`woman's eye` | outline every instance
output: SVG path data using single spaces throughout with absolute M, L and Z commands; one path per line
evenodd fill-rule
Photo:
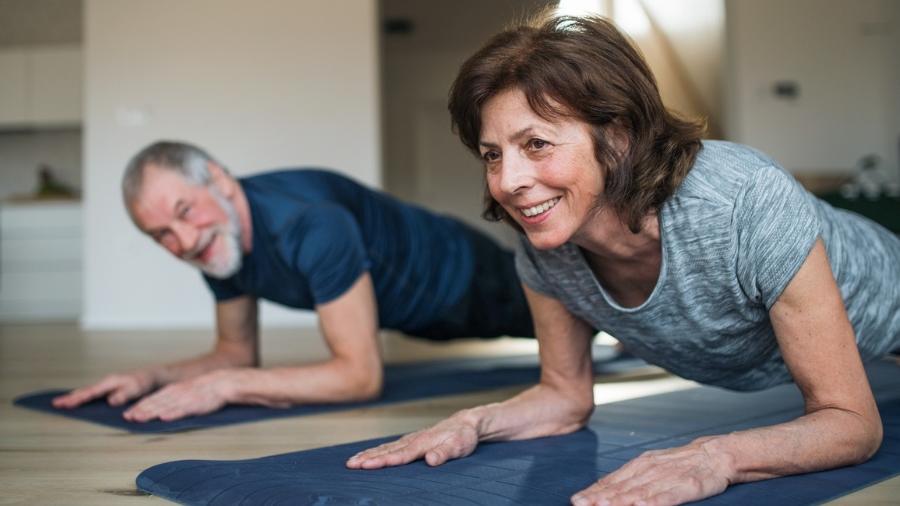
M 184 219 L 189 216 L 191 210 L 191 206 L 186 206 L 184 207 L 183 207 L 179 214 L 179 218 L 183 220 Z
M 533 149 L 538 150 L 542 149 L 548 146 L 550 144 L 549 143 L 543 140 L 539 139 L 531 139 L 529 142 L 529 147 Z
M 482 154 L 482 157 L 485 162 L 490 163 L 494 162 L 498 160 L 499 160 L 500 154 L 495 151 L 489 151 Z

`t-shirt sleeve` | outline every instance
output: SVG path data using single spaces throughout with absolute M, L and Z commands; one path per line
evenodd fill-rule
M 770 165 L 757 171 L 744 184 L 736 200 L 733 218 L 736 232 L 736 262 L 738 282 L 746 295 L 752 300 L 763 305 L 769 310 L 796 274 L 806 259 L 819 234 L 820 224 L 812 198 L 795 179 L 779 168 Z
M 219 279 L 208 276 L 210 275 L 203 274 L 203 278 L 213 295 L 216 302 L 222 302 L 245 295 L 245 292 L 239 288 L 232 282 L 231 278 L 227 279 Z
M 293 267 L 299 270 L 308 281 L 314 304 L 323 304 L 331 301 L 344 294 L 362 274 L 368 271 L 371 265 L 359 225 L 353 215 L 347 210 L 338 206 L 322 205 L 310 209 L 293 224 L 291 233 L 285 234 L 282 239 L 288 261 L 293 263 Z
M 515 253 L 515 262 L 517 273 L 521 281 L 531 289 L 551 297 L 558 298 L 551 284 L 545 278 L 544 271 L 539 266 L 538 253 L 534 247 L 530 245 L 526 236 L 520 234 Z

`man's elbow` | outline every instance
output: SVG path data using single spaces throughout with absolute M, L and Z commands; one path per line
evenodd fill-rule
M 379 363 L 378 367 L 369 367 L 359 368 L 353 375 L 349 383 L 349 400 L 357 402 L 368 401 L 377 399 L 381 396 L 383 389 L 383 372 Z

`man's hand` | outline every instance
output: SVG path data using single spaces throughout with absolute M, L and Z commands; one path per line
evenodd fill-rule
M 698 500 L 722 493 L 730 483 L 733 464 L 726 454 L 715 450 L 715 437 L 699 439 L 686 446 L 646 452 L 572 497 L 572 504 L 576 506 L 602 505 L 609 506 L 639 504 L 645 506 L 656 506 L 680 504 Z
M 427 464 L 431 466 L 437 466 L 449 460 L 467 456 L 475 450 L 479 440 L 478 432 L 474 423 L 467 419 L 461 412 L 429 428 L 406 435 L 399 439 L 356 454 L 347 461 L 346 466 L 352 469 L 375 469 L 385 467 L 402 465 L 424 457 Z
M 98 398 L 106 396 L 109 405 L 118 406 L 143 395 L 150 391 L 156 386 L 152 374 L 147 371 L 136 371 L 129 373 L 108 375 L 100 381 L 92 385 L 77 389 L 53 399 L 52 403 L 55 408 L 71 409 Z
M 218 370 L 190 379 L 170 384 L 137 403 L 122 414 L 125 419 L 132 422 L 145 422 L 156 419 L 163 421 L 171 421 L 191 416 L 206 414 L 221 409 L 229 400 L 229 392 L 233 391 L 233 370 Z

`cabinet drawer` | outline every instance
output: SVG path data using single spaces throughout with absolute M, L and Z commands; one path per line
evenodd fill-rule
M 44 264 L 61 262 L 66 265 L 74 264 L 80 266 L 82 253 L 80 237 L 44 237 L 28 238 L 0 236 L 0 273 L 28 264 Z
M 0 238 L 31 237 L 67 237 L 80 236 L 81 222 L 80 202 L 61 202 L 59 203 L 43 203 L 12 205 L 3 205 L 0 209 Z

